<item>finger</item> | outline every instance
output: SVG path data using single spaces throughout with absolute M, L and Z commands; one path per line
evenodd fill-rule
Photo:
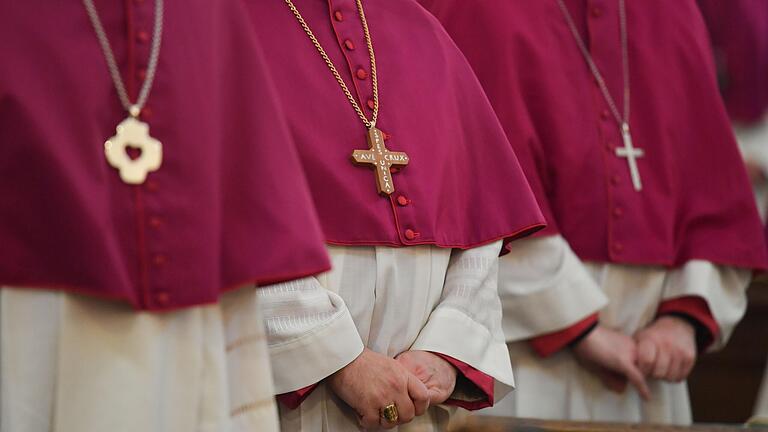
M 680 381 L 683 374 L 684 368 L 685 370 L 684 360 L 681 356 L 677 355 L 672 355 L 670 361 L 670 365 L 667 373 L 665 379 L 671 382 L 676 382 Z
M 436 405 L 446 402 L 450 398 L 450 394 L 447 394 L 446 390 L 435 388 L 429 389 L 429 395 L 430 403 L 434 403 Z
M 606 370 L 602 370 L 597 373 L 603 383 L 603 385 L 611 391 L 621 394 L 626 390 L 627 383 L 627 379 L 623 376 L 614 372 Z
M 692 370 L 695 364 L 695 354 L 691 354 L 684 351 L 679 354 L 678 367 L 675 374 L 673 378 L 673 381 L 680 382 L 686 379 Z
M 380 426 L 381 413 L 376 410 L 371 409 L 359 414 L 360 416 L 359 420 L 360 426 L 366 429 L 374 429 Z
M 378 421 L 378 423 L 373 427 L 376 427 L 386 429 L 392 429 L 396 427 L 400 424 L 400 420 L 398 417 L 398 421 L 394 422 L 390 422 L 383 417 L 384 416 L 380 414 Z M 398 407 L 398 415 L 399 413 L 399 405 Z
M 430 404 L 430 400 L 429 393 L 424 383 L 423 383 L 413 375 L 409 375 L 407 384 L 408 394 L 413 403 L 415 410 L 415 415 L 420 416 L 425 414 Z
M 638 367 L 631 363 L 628 363 L 625 369 L 625 374 L 627 378 L 637 390 L 643 400 L 647 401 L 651 399 L 651 393 L 644 375 Z
M 637 348 L 637 364 L 641 372 L 646 375 L 649 375 L 653 369 L 658 353 L 657 347 L 654 343 L 647 341 L 639 341 Z
M 395 398 L 395 405 L 397 406 L 398 414 L 398 420 L 397 424 L 403 424 L 408 423 L 414 419 L 415 415 L 415 409 L 414 405 L 409 396 L 405 393 Z
M 653 369 L 652 376 L 657 379 L 666 379 L 670 367 L 672 362 L 672 359 L 669 353 L 663 350 L 659 350 L 657 355 L 655 364 Z

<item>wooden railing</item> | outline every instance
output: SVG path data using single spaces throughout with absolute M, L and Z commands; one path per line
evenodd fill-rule
M 634 424 L 574 422 L 536 420 L 532 419 L 517 419 L 482 416 L 471 416 L 466 418 L 460 423 L 451 428 L 451 432 L 738 432 L 743 432 L 747 430 L 759 431 L 761 429 L 747 429 L 743 425 L 696 425 L 688 427 Z

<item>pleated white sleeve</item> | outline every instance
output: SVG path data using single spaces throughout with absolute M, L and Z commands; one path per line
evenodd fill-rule
M 354 322 L 342 298 L 335 293 L 323 287 L 316 278 L 311 277 L 259 288 L 258 293 L 264 314 L 270 357 L 275 383 L 276 394 L 281 394 L 297 390 L 319 382 L 350 363 L 362 353 L 364 346 Z
M 460 361 L 494 378 L 494 399 L 499 400 L 514 387 L 514 379 L 509 356 L 501 326 L 501 306 L 497 288 L 498 266 L 501 241 L 468 250 L 453 250 L 446 274 L 444 288 L 439 302 L 430 315 L 427 322 L 420 332 L 411 349 L 430 351 L 444 354 Z
M 525 340 L 564 329 L 582 320 L 606 306 L 609 300 L 583 263 L 575 254 L 561 235 L 520 240 L 512 243 L 510 253 L 500 258 L 499 281 L 499 291 L 504 313 L 503 328 L 507 341 L 512 342 Z
M 724 266 L 719 266 L 707 261 L 693 259 L 680 268 L 669 272 L 665 281 L 662 297 L 662 301 L 683 297 L 694 296 L 703 298 L 719 327 L 720 333 L 709 348 L 710 351 L 722 348 L 727 342 L 735 327 L 745 314 L 747 305 L 746 290 L 751 280 L 752 273 L 750 270 Z

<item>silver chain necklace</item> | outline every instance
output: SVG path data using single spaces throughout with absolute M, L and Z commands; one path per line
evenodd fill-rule
M 642 182 L 637 163 L 637 159 L 644 156 L 644 150 L 633 146 L 630 128 L 630 99 L 631 95 L 630 84 L 627 18 L 625 0 L 619 0 L 619 9 L 622 55 L 623 79 L 623 115 L 619 111 L 615 102 L 599 69 L 591 56 L 590 52 L 581 36 L 569 11 L 563 0 L 556 0 L 561 10 L 578 47 L 584 58 L 601 91 L 603 96 L 620 128 L 624 146 L 615 148 L 616 157 L 626 158 L 634 189 L 638 191 L 642 191 Z
M 163 0 L 155 0 L 155 17 L 151 48 L 146 77 L 143 83 L 135 103 L 131 103 L 111 46 L 96 9 L 92 0 L 82 0 L 102 50 L 115 88 L 123 108 L 128 112 L 129 116 L 116 127 L 116 135 L 108 139 L 104 145 L 106 158 L 109 164 L 118 170 L 121 178 L 126 184 L 142 184 L 146 179 L 148 173 L 160 168 L 162 161 L 162 144 L 150 136 L 148 124 L 139 120 L 138 118 L 148 99 L 157 69 L 163 29 Z M 127 148 L 134 148 L 142 151 L 138 158 L 133 159 L 127 155 Z

